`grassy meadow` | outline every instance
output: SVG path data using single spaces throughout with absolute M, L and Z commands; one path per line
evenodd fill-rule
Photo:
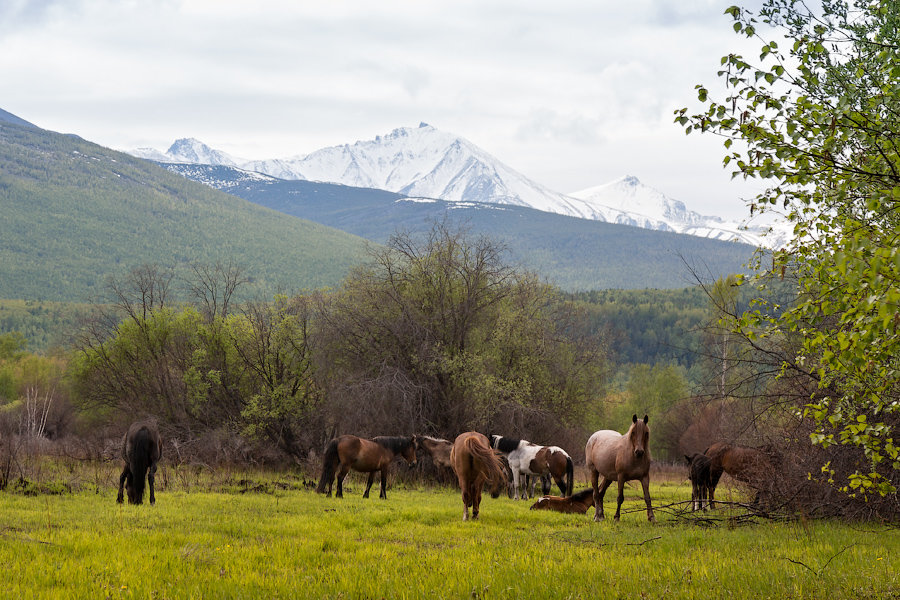
M 529 510 L 530 502 L 484 498 L 480 520 L 463 522 L 460 492 L 446 488 L 395 484 L 385 500 L 361 498 L 363 479 L 355 474 L 348 478 L 344 500 L 317 495 L 301 476 L 228 472 L 214 480 L 173 466 L 163 467 L 157 479 L 157 505 L 116 505 L 113 465 L 97 466 L 73 492 L 45 493 L 69 484 L 38 492 L 0 491 L 0 598 L 627 598 L 900 598 L 900 533 L 877 524 L 852 525 L 820 521 L 766 521 L 737 525 L 726 509 L 714 511 L 715 526 L 702 526 L 682 512 L 691 490 L 681 481 L 652 483 L 658 523 L 647 523 L 639 486 L 628 488 L 621 521 L 594 523 L 589 515 L 568 515 Z M 607 515 L 613 515 L 614 487 L 607 496 Z

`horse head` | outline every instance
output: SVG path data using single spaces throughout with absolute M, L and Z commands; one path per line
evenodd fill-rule
M 633 416 L 633 424 L 629 431 L 629 436 L 635 458 L 639 459 L 643 458 L 648 451 L 650 431 L 648 425 L 649 418 L 646 414 L 640 421 L 635 413 Z
M 413 435 L 409 440 L 409 444 L 405 446 L 401 452 L 401 456 L 408 462 L 410 467 L 416 466 L 417 460 L 417 454 L 420 447 L 421 443 L 417 435 Z

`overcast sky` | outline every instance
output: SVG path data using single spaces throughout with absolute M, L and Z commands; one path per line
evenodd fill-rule
M 0 0 L 0 107 L 39 126 L 76 135 L 119 150 L 150 146 L 164 151 L 176 138 L 193 137 L 243 159 L 281 158 L 308 153 L 323 147 L 364 140 L 421 122 L 464 137 L 528 177 L 565 194 L 631 174 L 701 213 L 740 218 L 747 213 L 743 201 L 759 188 L 734 181 L 722 166 L 722 142 L 712 136 L 687 135 L 672 121 L 675 108 L 697 106 L 695 84 L 716 85 L 720 57 L 734 50 L 750 54 L 762 44 L 737 37 L 724 11 L 734 0 L 350 0 Z

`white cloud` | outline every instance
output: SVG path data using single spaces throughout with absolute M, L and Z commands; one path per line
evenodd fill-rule
M 738 191 L 722 176 L 718 141 L 686 141 L 671 117 L 676 108 L 694 104 L 694 84 L 715 82 L 719 56 L 746 43 L 731 33 L 725 3 L 711 0 L 562 0 L 540 3 L 517 0 L 460 0 L 452 2 L 406 0 L 303 2 L 289 0 L 83 0 L 8 0 L 0 5 L 0 79 L 5 83 L 1 107 L 43 127 L 69 132 L 115 148 L 166 147 L 177 137 L 191 136 L 230 153 L 247 158 L 270 158 L 310 152 L 326 145 L 350 143 L 423 121 L 465 137 L 532 178 L 564 193 L 599 184 L 629 172 L 703 212 L 744 214 Z

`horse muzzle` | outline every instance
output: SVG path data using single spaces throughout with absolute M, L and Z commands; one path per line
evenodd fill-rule
M 645 451 L 642 449 L 635 449 L 634 452 L 634 456 L 639 459 L 644 457 Z

